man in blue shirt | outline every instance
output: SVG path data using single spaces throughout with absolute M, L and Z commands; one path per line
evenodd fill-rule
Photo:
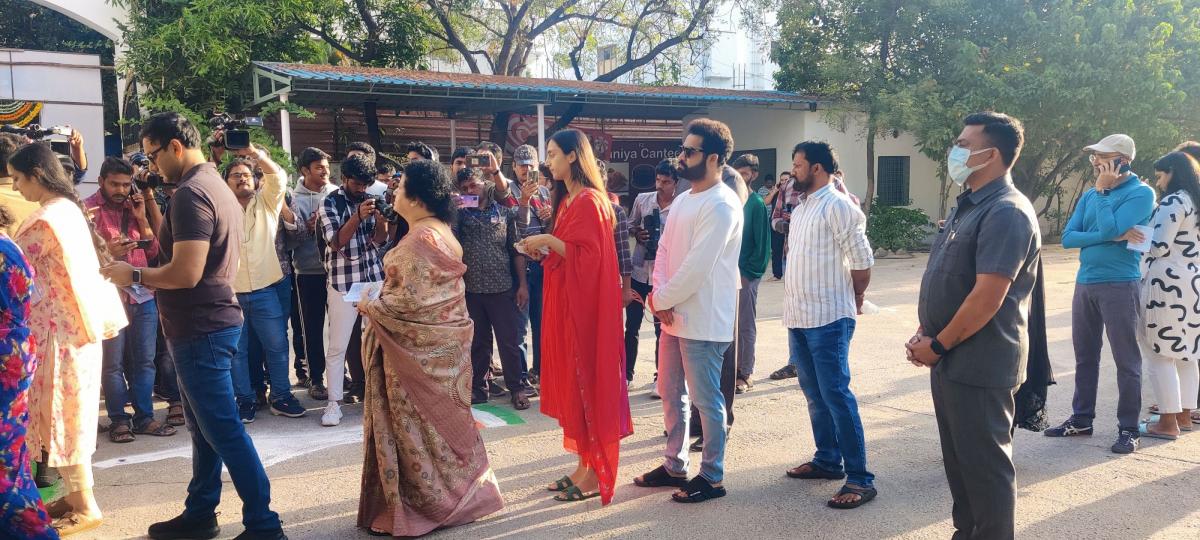
M 1137 317 L 1139 304 L 1140 252 L 1126 248 L 1128 236 L 1135 225 L 1146 225 L 1153 211 L 1155 196 L 1152 189 L 1128 169 L 1136 154 L 1134 142 L 1128 135 L 1113 134 L 1086 148 L 1097 175 L 1095 187 L 1084 194 L 1065 228 L 1062 238 L 1063 248 L 1080 248 L 1080 265 L 1072 306 L 1072 332 L 1076 363 L 1073 415 L 1060 426 L 1046 430 L 1044 435 L 1052 437 L 1089 436 L 1093 433 L 1102 336 L 1106 330 L 1117 368 L 1119 396 L 1118 408 L 1119 436 L 1111 451 L 1120 454 L 1132 453 L 1138 446 L 1138 421 L 1141 397 L 1141 356 L 1136 337 Z

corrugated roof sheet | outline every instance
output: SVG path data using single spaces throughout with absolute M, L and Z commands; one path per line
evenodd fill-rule
M 532 78 L 462 73 L 423 71 L 385 68 L 266 62 L 254 62 L 257 66 L 288 77 L 313 81 L 355 82 L 385 85 L 463 88 L 508 91 L 533 91 L 559 93 L 661 98 L 675 98 L 704 101 L 734 101 L 764 103 L 804 103 L 820 100 L 816 97 L 778 91 L 755 91 L 676 86 L 646 86 L 618 83 Z

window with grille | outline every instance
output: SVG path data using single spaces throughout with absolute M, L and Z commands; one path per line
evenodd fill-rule
M 877 183 L 877 197 L 879 204 L 891 206 L 906 206 L 910 204 L 909 188 L 910 164 L 910 156 L 882 156 L 878 158 Z

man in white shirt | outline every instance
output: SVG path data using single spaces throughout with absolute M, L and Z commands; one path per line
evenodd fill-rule
M 860 313 L 874 260 L 865 232 L 866 219 L 859 207 L 835 186 L 831 176 L 838 171 L 837 158 L 828 143 L 808 141 L 798 144 L 793 151 L 793 183 L 800 193 L 789 225 L 783 322 L 789 330 L 791 362 L 796 368 L 800 385 L 805 395 L 817 450 L 813 460 L 787 471 L 788 477 L 806 479 L 847 479 L 846 485 L 827 503 L 834 508 L 855 508 L 873 499 L 877 493 L 873 485 L 874 476 L 866 469 L 865 439 L 855 397 L 849 388 L 848 352 L 855 325 L 855 316 Z
M 740 277 L 738 265 L 742 233 L 743 212 L 738 195 L 721 181 L 722 170 L 733 149 L 733 139 L 727 125 L 708 119 L 700 119 L 690 122 L 681 149 L 677 171 L 680 178 L 691 181 L 691 189 L 675 197 L 659 243 L 653 275 L 653 292 L 646 303 L 662 323 L 658 388 L 663 400 L 668 439 L 664 465 L 634 480 L 643 487 L 675 486 L 681 489 L 671 496 L 676 502 L 693 503 L 724 496 L 727 490 L 722 486 L 727 417 L 724 397 L 720 390 L 723 355 L 734 339 L 734 322 Z M 700 474 L 687 481 L 689 457 L 685 442 L 689 429 L 689 392 L 698 411 L 706 435 Z

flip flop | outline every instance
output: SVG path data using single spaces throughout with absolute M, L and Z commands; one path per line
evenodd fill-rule
M 1153 423 L 1157 423 L 1161 418 L 1161 414 L 1153 414 L 1149 417 L 1148 422 Z M 1194 426 L 1187 426 L 1179 425 L 1181 432 L 1191 432 L 1195 430 Z
M 843 503 L 831 499 L 826 503 L 829 507 L 837 509 L 852 509 L 857 508 L 876 498 L 878 493 L 875 487 L 863 487 L 849 484 L 845 484 L 834 497 L 851 494 L 858 495 L 859 499 L 856 501 Z
M 662 465 L 652 471 L 634 479 L 634 484 L 640 487 L 650 488 L 665 487 L 674 487 L 682 489 L 687 483 L 687 479 L 671 475 Z
M 791 478 L 800 479 L 816 479 L 839 480 L 846 477 L 845 473 L 837 473 L 823 469 L 817 466 L 813 462 L 809 462 L 786 471 L 786 475 Z M 809 471 L 801 471 L 800 469 L 808 465 Z
M 1139 436 L 1145 437 L 1173 441 L 1177 440 L 1178 436 L 1153 432 L 1149 430 L 1149 420 L 1145 420 L 1139 423 Z
M 596 491 L 585 493 L 582 492 L 577 485 L 572 485 L 559 494 L 553 497 L 555 501 L 564 502 L 578 502 L 583 501 L 600 496 L 600 492 Z
M 698 503 L 717 498 L 724 497 L 727 493 L 726 489 L 722 486 L 714 486 L 701 476 L 698 475 L 691 480 L 682 489 L 686 494 L 682 496 L 677 492 L 672 494 L 672 501 L 679 503 Z

